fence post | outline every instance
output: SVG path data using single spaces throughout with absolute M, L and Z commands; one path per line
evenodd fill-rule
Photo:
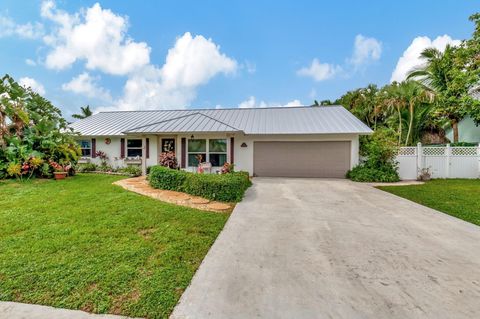
M 450 162 L 451 148 L 450 144 L 446 144 L 446 150 L 445 148 L 446 154 L 446 166 L 445 170 L 446 178 L 449 178 L 450 176 Z
M 419 141 L 417 144 L 416 156 L 417 154 L 417 177 L 419 177 L 423 168 L 423 154 L 422 145 Z
M 478 166 L 478 176 L 476 177 L 480 178 L 480 142 L 477 147 L 477 152 L 476 156 L 477 154 Z

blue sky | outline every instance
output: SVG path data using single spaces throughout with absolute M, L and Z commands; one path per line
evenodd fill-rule
M 335 99 L 347 91 L 373 83 L 384 85 L 394 79 L 400 79 L 405 72 L 419 63 L 417 54 L 424 48 L 432 45 L 441 49 L 447 44 L 470 36 L 473 28 L 467 17 L 480 9 L 476 1 L 282 1 L 140 1 L 21 1 L 3 0 L 0 4 L 0 69 L 42 93 L 69 116 L 81 106 L 89 103 L 95 110 L 134 109 L 241 107 L 308 105 L 314 100 Z

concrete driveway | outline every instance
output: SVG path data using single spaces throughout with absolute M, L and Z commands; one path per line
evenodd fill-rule
M 342 180 L 256 178 L 244 201 L 236 207 L 226 226 L 212 247 L 172 315 L 173 318 L 434 318 L 480 318 L 480 227 L 465 222 L 365 185 Z

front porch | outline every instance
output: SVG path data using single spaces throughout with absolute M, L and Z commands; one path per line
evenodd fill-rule
M 143 175 L 146 175 L 147 167 L 159 164 L 159 160 L 161 152 L 174 152 L 180 168 L 192 172 L 197 171 L 198 163 L 208 163 L 211 167 L 209 172 L 214 173 L 220 170 L 224 163 L 234 161 L 234 135 L 229 133 L 218 133 L 214 134 L 182 134 L 168 135 L 162 134 L 137 136 L 139 135 L 127 135 L 124 140 L 122 149 L 125 155 L 125 163 L 133 159 L 138 159 L 141 166 Z

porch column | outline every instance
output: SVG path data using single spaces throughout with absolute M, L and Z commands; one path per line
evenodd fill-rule
M 142 175 L 146 175 L 147 173 L 147 164 L 146 159 L 147 161 L 146 150 L 146 137 L 142 137 L 142 161 L 141 165 L 142 171 Z

